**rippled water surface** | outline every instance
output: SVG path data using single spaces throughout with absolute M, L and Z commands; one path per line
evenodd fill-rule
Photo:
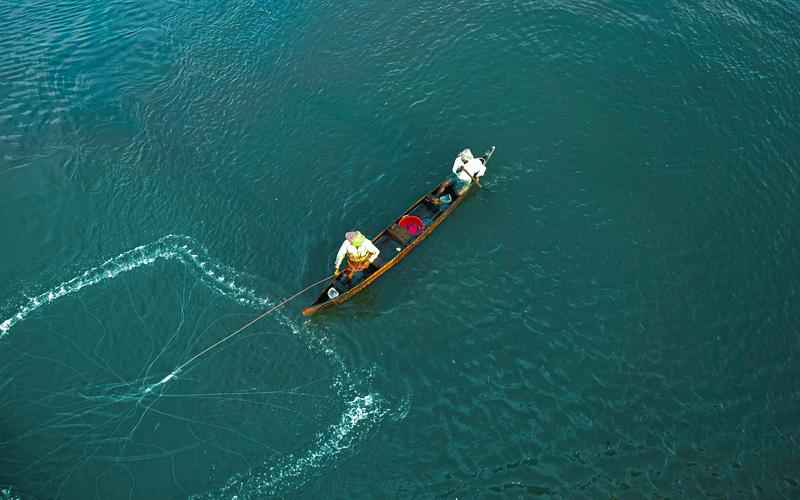
M 800 6 L 796 1 L 613 2 L 579 1 L 445 2 L 215 1 L 0 1 L 0 498 L 42 499 L 469 498 L 795 498 L 800 496 L 800 312 L 798 308 L 800 149 Z M 316 292 L 308 293 L 163 382 L 182 363 L 284 298 L 328 274 L 343 233 L 355 227 L 374 234 L 447 173 L 453 157 L 465 145 L 481 151 L 497 146 L 483 184 L 438 231 L 379 283 L 337 310 L 307 320 L 299 314 Z

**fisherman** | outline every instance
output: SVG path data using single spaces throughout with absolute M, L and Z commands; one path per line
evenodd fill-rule
M 479 159 L 474 157 L 470 149 L 466 148 L 459 153 L 454 162 L 452 170 L 453 175 L 441 183 L 435 192 L 433 197 L 429 197 L 428 200 L 436 204 L 442 203 L 438 199 L 450 186 L 459 195 L 465 192 L 474 180 L 480 185 L 478 179 L 484 175 L 486 171 L 485 164 Z
M 348 264 L 345 273 L 348 279 L 352 281 L 353 274 L 364 270 L 377 258 L 380 252 L 376 246 L 359 231 L 353 231 L 345 233 L 345 239 L 338 252 L 335 262 L 335 278 L 340 275 L 340 266 L 346 254 L 348 260 Z

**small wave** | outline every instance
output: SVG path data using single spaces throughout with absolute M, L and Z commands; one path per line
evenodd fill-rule
M 0 488 L 0 500 L 21 500 L 21 498 L 15 495 L 10 488 Z

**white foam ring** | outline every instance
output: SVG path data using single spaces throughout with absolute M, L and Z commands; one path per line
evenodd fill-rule
M 303 339 L 309 349 L 323 354 L 339 374 L 334 377 L 333 388 L 346 403 L 344 412 L 339 421 L 317 435 L 311 448 L 303 453 L 287 456 L 273 464 L 267 463 L 231 478 L 219 489 L 192 498 L 213 498 L 237 496 L 241 499 L 258 498 L 301 486 L 306 481 L 308 469 L 318 469 L 329 464 L 352 446 L 387 414 L 379 394 L 369 393 L 362 396 L 356 393 L 355 385 L 344 363 L 323 337 L 315 335 L 302 335 L 298 325 L 285 316 L 280 315 L 281 323 Z M 161 260 L 178 260 L 195 272 L 204 284 L 217 293 L 247 306 L 261 309 L 271 305 L 271 301 L 256 294 L 254 290 L 238 284 L 244 278 L 238 272 L 209 258 L 205 249 L 191 238 L 183 235 L 167 235 L 154 242 L 134 248 L 104 262 L 28 300 L 16 308 L 12 315 L 0 323 L 0 339 L 9 334 L 14 327 L 40 308 L 83 289 Z
M 0 338 L 8 335 L 13 327 L 41 307 L 103 281 L 115 278 L 124 273 L 152 264 L 159 259 L 180 261 L 197 272 L 201 280 L 214 291 L 248 306 L 263 307 L 270 305 L 270 301 L 257 296 L 252 289 L 236 284 L 236 278 L 240 276 L 237 272 L 208 258 L 205 249 L 188 236 L 176 235 L 167 235 L 152 243 L 134 248 L 102 263 L 98 266 L 90 269 L 73 278 L 29 299 L 23 304 L 9 317 L 0 324 Z
M 318 469 L 326 466 L 359 441 L 372 427 L 386 415 L 387 411 L 383 407 L 380 397 L 374 393 L 363 396 L 358 396 L 349 401 L 339 421 L 317 435 L 314 445 L 304 453 L 297 455 L 289 455 L 272 465 L 266 463 L 245 473 L 238 474 L 228 480 L 224 486 L 214 491 L 190 497 L 191 500 L 233 499 L 245 500 L 276 496 L 285 493 L 287 489 L 298 489 L 309 479 L 309 470 Z
M 331 425 L 327 430 L 316 435 L 313 444 L 304 453 L 287 455 L 275 463 L 266 462 L 245 472 L 233 476 L 222 487 L 204 494 L 191 496 L 190 500 L 208 500 L 227 499 L 246 500 L 280 496 L 290 490 L 302 487 L 311 477 L 310 471 L 324 468 L 350 450 L 389 413 L 381 396 L 376 393 L 357 395 L 356 384 L 340 356 L 329 345 L 326 337 L 319 335 L 302 335 L 299 326 L 284 315 L 280 315 L 279 320 L 294 333 L 304 339 L 308 348 L 325 356 L 338 374 L 333 381 L 333 388 L 346 403 L 344 411 L 337 423 Z

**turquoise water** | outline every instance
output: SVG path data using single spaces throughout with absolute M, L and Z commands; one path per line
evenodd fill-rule
M 798 248 L 800 7 L 795 1 L 621 2 L 454 2 L 62 1 L 0 1 L 0 497 L 29 499 L 464 498 L 793 498 L 800 495 Z M 373 287 L 339 309 L 307 320 L 299 314 L 318 290 L 296 300 L 155 388 L 183 362 L 286 297 L 328 274 L 345 230 L 375 233 L 445 175 L 460 148 L 483 149 L 497 147 L 483 184 L 423 245 Z

